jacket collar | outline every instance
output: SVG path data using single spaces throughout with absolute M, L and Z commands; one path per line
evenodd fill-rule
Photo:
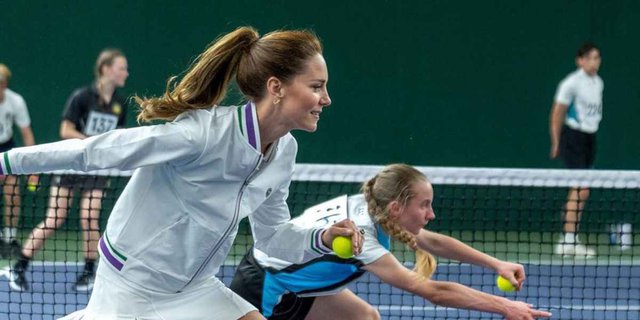
M 246 138 L 248 142 L 253 148 L 259 152 L 262 150 L 259 130 L 258 119 L 255 104 L 250 101 L 244 106 L 238 108 L 238 117 L 239 125 L 242 135 Z

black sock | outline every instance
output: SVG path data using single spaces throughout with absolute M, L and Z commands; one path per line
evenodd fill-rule
M 94 273 L 95 261 L 94 259 L 86 259 L 85 261 L 84 270 L 89 272 L 93 274 Z
M 14 270 L 16 270 L 18 272 L 25 272 L 28 267 L 31 258 L 25 256 L 24 254 L 20 253 L 20 256 L 14 265 Z

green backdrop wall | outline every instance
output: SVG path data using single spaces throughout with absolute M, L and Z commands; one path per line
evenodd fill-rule
M 322 114 L 319 130 L 314 134 L 295 132 L 300 143 L 299 162 L 382 164 L 399 161 L 420 165 L 492 167 L 560 167 L 559 163 L 548 159 L 548 115 L 557 83 L 575 68 L 573 56 L 583 40 L 593 40 L 602 48 L 603 64 L 600 73 L 605 82 L 604 117 L 599 135 L 598 167 L 610 169 L 640 169 L 640 44 L 638 40 L 640 1 L 564 1 L 552 0 L 530 1 L 333 1 L 167 1 L 8 1 L 0 0 L 0 61 L 8 65 L 15 74 L 10 87 L 23 95 L 29 105 L 37 142 L 57 141 L 60 116 L 68 94 L 76 87 L 90 82 L 96 54 L 104 47 L 120 47 L 128 56 L 131 75 L 124 90 L 126 94 L 156 95 L 161 93 L 169 76 L 181 72 L 206 45 L 220 34 L 241 25 L 253 25 L 262 33 L 279 28 L 312 28 L 323 39 L 330 75 L 329 89 L 334 104 Z M 135 125 L 133 109 L 128 123 Z

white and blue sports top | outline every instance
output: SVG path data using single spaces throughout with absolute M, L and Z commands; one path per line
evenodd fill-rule
M 602 116 L 603 109 L 602 100 L 602 95 L 604 87 L 602 79 L 597 75 L 589 75 L 583 69 L 579 69 L 570 74 L 559 83 L 555 97 L 555 102 L 568 106 L 565 123 L 570 128 L 587 133 L 595 133 L 598 129 Z
M 323 228 L 347 218 L 353 220 L 358 227 L 365 232 L 365 238 L 361 255 L 347 259 L 343 259 L 331 254 L 320 257 L 303 264 L 293 264 L 286 261 L 270 257 L 258 249 L 254 249 L 254 258 L 264 269 L 268 271 L 265 277 L 263 292 L 268 292 L 276 299 L 273 305 L 277 304 L 277 298 L 287 292 L 293 292 L 302 297 L 329 295 L 339 292 L 349 283 L 362 275 L 365 271 L 360 267 L 374 262 L 389 252 L 390 242 L 389 236 L 384 233 L 380 227 L 373 223 L 368 214 L 366 201 L 362 195 L 349 196 L 344 195 L 306 209 L 302 215 L 292 220 L 294 224 L 307 227 Z

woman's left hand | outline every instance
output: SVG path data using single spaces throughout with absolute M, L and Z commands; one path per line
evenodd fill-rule
M 496 272 L 509 281 L 516 289 L 516 290 L 520 290 L 526 277 L 524 267 L 520 264 L 503 261 L 502 260 L 498 266 L 497 265 Z

